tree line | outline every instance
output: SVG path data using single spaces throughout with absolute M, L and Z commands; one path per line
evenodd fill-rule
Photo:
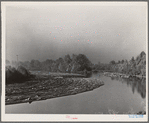
M 86 71 L 99 70 L 110 70 L 110 71 L 122 73 L 136 75 L 146 75 L 146 55 L 144 51 L 142 51 L 136 58 L 132 57 L 129 61 L 127 60 L 120 60 L 117 62 L 113 60 L 106 64 L 98 62 L 98 64 L 94 64 L 88 59 L 86 55 L 82 54 L 76 55 L 74 54 L 71 56 L 68 54 L 63 57 L 65 58 L 61 58 L 61 57 L 55 60 L 50 59 L 44 60 L 46 61 L 41 62 L 37 60 L 26 61 L 24 62 L 18 62 L 12 61 L 11 65 L 15 67 L 16 66 L 22 66 L 29 70 L 36 71 L 43 71 L 56 72 L 60 72 L 77 73 L 81 71 L 88 70 Z M 10 64 L 10 63 L 7 59 L 6 64 Z

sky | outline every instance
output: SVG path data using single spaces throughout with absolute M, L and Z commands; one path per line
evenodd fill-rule
M 147 32 L 147 3 L 143 2 L 137 2 L 129 3 L 125 2 L 121 3 L 93 2 L 52 2 L 44 3 L 40 2 L 32 3 L 24 3 L 20 3 L 16 4 L 8 4 L 6 7 L 6 13 L 5 17 L 6 21 L 5 31 L 6 37 L 6 59 L 11 60 L 17 60 L 16 54 L 18 55 L 19 61 L 30 61 L 33 59 L 41 61 L 45 61 L 47 59 L 51 59 L 55 60 L 68 54 L 70 55 L 75 54 L 85 54 L 89 59 L 93 63 L 108 63 L 112 60 L 118 61 L 124 59 L 130 60 L 133 56 L 135 57 L 141 53 L 142 50 L 146 52 Z

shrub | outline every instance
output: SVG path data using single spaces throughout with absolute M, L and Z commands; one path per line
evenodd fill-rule
M 7 67 L 6 68 L 6 84 L 21 83 L 29 79 L 30 77 L 31 79 L 31 75 L 28 71 L 28 69 L 27 71 L 24 67 L 20 66 L 16 69 L 13 67 L 9 67 L 11 66 Z

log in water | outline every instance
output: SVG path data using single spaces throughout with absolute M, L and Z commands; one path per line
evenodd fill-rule
M 53 78 L 48 79 L 50 80 L 30 81 L 25 83 L 19 84 L 10 84 L 6 86 L 6 97 L 5 101 L 6 105 L 13 104 L 29 102 L 30 103 L 34 101 L 42 100 L 59 97 L 70 95 L 72 95 L 88 91 L 90 91 L 104 85 L 104 83 L 98 79 L 86 78 L 68 78 L 57 77 Z

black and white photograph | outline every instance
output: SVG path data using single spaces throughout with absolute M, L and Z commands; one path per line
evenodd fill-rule
M 12 2 L 2 2 L 1 6 L 2 22 L 2 88 L 1 103 L 2 121 L 74 121 L 72 122 L 82 121 L 148 121 L 148 33 L 148 3 L 140 1 L 136 2 L 105 2 L 91 1 L 85 2 L 81 1 L 67 2 L 62 1 L 52 2 Z

